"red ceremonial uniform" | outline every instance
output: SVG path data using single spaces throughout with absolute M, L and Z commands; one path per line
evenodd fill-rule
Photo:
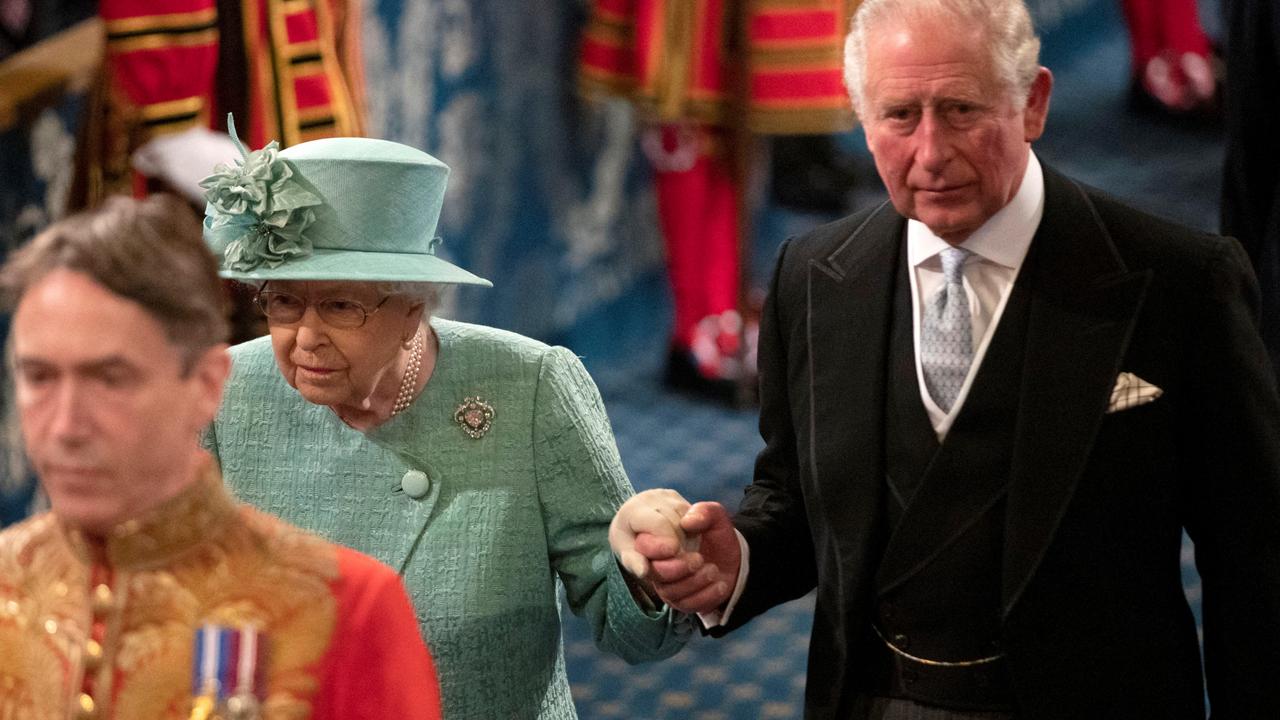
M 1135 92 L 1145 93 L 1161 109 L 1175 113 L 1203 109 L 1212 109 L 1216 102 L 1218 80 L 1211 59 L 1211 43 L 1201 24 L 1196 0 L 1123 0 L 1123 7 L 1131 38 L 1132 71 L 1135 82 Z
M 842 43 L 856 0 L 695 0 L 595 0 L 581 46 L 580 86 L 588 96 L 606 94 L 633 99 L 647 120 L 662 126 L 645 144 L 654 163 L 660 215 L 675 303 L 674 346 L 692 352 L 704 377 L 726 377 L 732 373 L 721 361 L 734 352 L 741 323 L 737 310 L 741 288 L 740 270 L 742 178 L 733 153 L 733 137 L 738 130 L 770 134 L 831 133 L 849 129 L 854 121 L 842 80 Z
M 260 147 L 275 138 L 283 147 L 323 137 L 363 134 L 363 71 L 360 59 L 360 5 L 344 0 L 101 0 L 99 12 L 106 32 L 106 56 L 101 80 L 92 100 L 82 141 L 78 183 L 72 205 L 94 206 L 108 193 L 145 194 L 145 179 L 130 172 L 129 154 L 154 136 L 201 126 L 223 131 L 227 111 L 235 112 L 250 147 Z
M 260 718 L 356 720 L 389 718 L 431 720 L 440 718 L 438 686 L 432 662 L 420 637 L 414 612 L 395 571 L 366 556 L 335 545 L 232 500 L 211 461 L 196 485 L 142 517 L 122 523 L 103 540 L 92 540 L 48 512 L 0 532 L 0 717 L 33 720 L 76 718 L 174 720 L 208 716 L 200 704 L 199 666 L 207 651 L 197 652 L 196 637 L 203 627 L 253 629 L 261 654 L 226 652 L 224 680 L 241 676 L 239 687 L 256 700 Z

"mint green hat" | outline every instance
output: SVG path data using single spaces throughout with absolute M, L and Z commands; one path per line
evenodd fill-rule
M 490 282 L 436 256 L 439 239 L 435 234 L 449 172 L 449 167 L 425 152 L 391 141 L 362 138 L 330 138 L 306 142 L 280 151 L 275 140 L 259 151 L 248 152 L 240 142 L 229 117 L 227 129 L 245 157 L 234 165 L 220 165 L 200 185 L 205 188 L 204 238 L 221 263 L 220 276 L 240 280 L 287 280 L 408 281 L 492 286 Z

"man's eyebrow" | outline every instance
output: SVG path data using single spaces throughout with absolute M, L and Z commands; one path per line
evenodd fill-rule
M 120 368 L 133 368 L 136 364 L 121 355 L 112 355 L 76 364 L 75 368 L 80 371 L 85 372 L 98 372 Z
M 40 357 L 30 356 L 26 356 L 15 353 L 12 356 L 12 363 L 15 368 L 38 368 L 50 366 L 53 362 Z
M 133 369 L 135 364 L 122 355 L 117 354 L 94 359 L 73 365 L 74 371 L 88 373 L 95 373 L 122 368 Z M 36 369 L 54 366 L 57 364 L 52 360 L 38 356 L 29 356 L 17 355 L 14 360 L 14 365 L 19 368 L 32 368 Z

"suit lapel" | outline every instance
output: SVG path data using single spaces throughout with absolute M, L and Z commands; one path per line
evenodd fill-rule
M 883 416 L 887 378 L 888 337 L 895 271 L 903 242 L 905 222 L 887 202 L 875 210 L 851 236 L 826 258 L 810 260 L 807 315 L 811 405 L 809 422 L 812 441 L 808 460 L 830 524 L 850 530 L 831 533 L 838 543 L 853 546 L 865 539 L 878 511 L 883 469 Z
M 1073 182 L 1045 167 L 1045 212 L 1022 272 L 1027 274 L 1031 294 L 1020 405 L 1016 421 L 1003 564 L 1002 609 L 1006 617 L 1031 579 L 1060 523 L 1087 461 L 1149 283 L 1151 271 L 1128 273 L 1087 195 Z

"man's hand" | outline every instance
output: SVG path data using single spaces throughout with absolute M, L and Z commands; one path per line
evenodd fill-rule
M 701 502 L 692 506 L 683 514 L 679 527 L 687 536 L 699 540 L 696 548 L 682 547 L 667 535 L 643 533 L 636 537 L 634 549 L 649 561 L 651 572 L 650 580 L 657 595 L 671 607 L 685 612 L 704 613 L 721 610 L 734 592 L 741 562 L 741 550 L 736 532 L 724 507 L 716 502 Z
M 741 547 L 727 511 L 719 503 L 703 502 L 691 506 L 678 492 L 666 489 L 653 489 L 638 493 L 621 506 L 610 526 L 609 537 L 611 548 L 626 571 L 636 577 L 647 581 L 661 600 L 677 610 L 703 613 L 721 609 L 732 594 L 736 584 L 741 560 Z

